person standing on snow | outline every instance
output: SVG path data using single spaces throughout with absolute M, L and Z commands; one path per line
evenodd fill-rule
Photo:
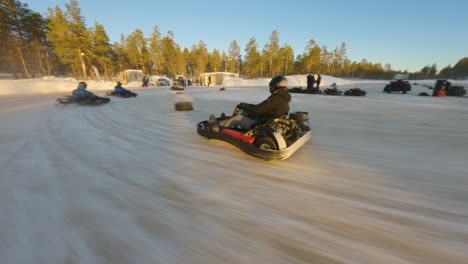
M 145 75 L 142 80 L 142 87 L 148 87 L 149 85 L 149 78 Z
M 317 83 L 317 87 L 316 87 L 318 91 L 320 86 L 321 80 L 321 76 L 319 72 L 317 75 L 316 81 L 315 82 Z
M 315 78 L 312 72 L 310 72 L 310 73 L 307 77 L 307 90 L 312 90 L 315 82 Z
M 244 129 L 248 129 L 255 123 L 260 120 L 272 118 L 278 118 L 286 116 L 289 112 L 289 102 L 292 100 L 287 88 L 288 84 L 287 79 L 283 76 L 274 76 L 269 83 L 269 88 L 271 95 L 265 100 L 257 105 L 245 103 L 241 103 L 236 106 L 236 108 L 243 111 L 243 114 L 234 115 L 228 119 L 224 119 L 226 114 L 222 113 L 221 116 L 222 120 L 218 121 L 214 115 L 210 115 L 210 120 L 219 123 L 220 126 L 232 128 L 239 126 Z

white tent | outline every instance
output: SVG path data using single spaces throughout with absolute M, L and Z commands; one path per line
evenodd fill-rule
M 222 85 L 223 83 L 224 78 L 229 77 L 239 78 L 239 74 L 235 73 L 227 72 L 212 72 L 208 73 L 204 73 L 200 74 L 200 85 L 206 86 L 215 85 Z
M 144 76 L 144 74 L 142 70 L 139 70 L 130 69 L 123 71 L 120 73 L 119 74 L 119 81 L 124 82 L 122 83 L 127 84 L 130 82 L 138 81 L 142 81 L 142 79 Z

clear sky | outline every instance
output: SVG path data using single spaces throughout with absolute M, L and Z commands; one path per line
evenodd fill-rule
M 330 51 L 346 42 L 348 59 L 355 61 L 365 59 L 373 63 L 390 63 L 393 69 L 416 71 L 427 65 L 437 64 L 439 70 L 448 65 L 454 66 L 461 58 L 468 57 L 468 0 L 391 0 L 329 0 L 325 1 L 305 0 L 278 1 L 274 0 L 244 0 L 230 1 L 200 0 L 196 1 L 186 0 L 138 0 L 134 1 L 110 0 L 79 0 L 79 5 L 88 27 L 92 27 L 96 21 L 104 25 L 111 42 L 119 41 L 121 34 L 128 35 L 139 27 L 147 38 L 152 32 L 154 26 L 158 26 L 163 37 L 169 30 L 174 33 L 176 44 L 188 48 L 202 40 L 206 43 L 209 50 L 217 49 L 228 52 L 230 43 L 235 40 L 239 43 L 242 53 L 250 38 L 255 37 L 260 49 L 267 43 L 273 30 L 278 30 L 281 45 L 286 43 L 292 46 L 296 54 L 302 53 L 308 41 L 313 38 L 320 46 L 327 46 Z M 21 0 L 22 3 L 27 3 L 31 9 L 45 15 L 48 7 L 59 6 L 63 11 L 68 0 Z

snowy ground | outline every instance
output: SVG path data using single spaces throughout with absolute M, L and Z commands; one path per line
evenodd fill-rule
M 207 119 L 210 113 L 230 112 L 238 102 L 257 103 L 268 96 L 266 87 L 228 87 L 224 92 L 216 88 L 190 87 L 184 92 L 193 98 L 195 111 L 174 112 L 175 93 L 165 87 L 134 89 L 140 96 L 129 99 L 113 98 L 109 104 L 97 107 L 57 106 L 54 101 L 65 93 L 46 93 L 36 94 L 4 92 L 0 99 L 0 264 L 30 263 L 309 263 L 425 263 L 468 263 L 468 98 L 437 98 L 415 96 L 422 91 L 431 92 L 418 84 L 410 94 L 382 94 L 384 83 L 367 82 L 337 87 L 342 90 L 359 87 L 369 92 L 367 97 L 353 97 L 292 94 L 291 110 L 309 111 L 313 139 L 286 161 L 264 161 L 251 157 L 229 144 L 203 138 L 196 133 L 197 122 Z

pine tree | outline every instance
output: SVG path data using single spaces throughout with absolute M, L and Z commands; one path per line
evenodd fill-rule
M 281 70 L 278 74 L 284 75 L 288 75 L 293 73 L 294 67 L 294 52 L 292 47 L 286 44 L 280 49 L 279 54 L 279 63 L 281 66 Z
M 181 61 L 181 65 L 182 67 L 180 73 L 186 76 L 192 75 L 191 70 L 191 66 L 190 59 L 191 55 L 189 50 L 188 48 L 184 48 L 184 49 L 182 52 Z
M 162 46 L 162 59 L 163 73 L 167 75 L 168 77 L 172 77 L 176 74 L 177 70 L 178 57 L 180 53 L 180 49 L 178 45 L 174 42 L 174 35 L 172 31 L 168 31 L 167 36 L 163 38 L 162 38 L 161 42 Z
M 0 40 L 2 44 L 0 47 L 0 54 L 2 57 L 0 64 L 0 69 L 17 72 L 21 71 L 26 77 L 30 77 L 31 73 L 45 73 L 47 69 L 43 68 L 45 63 L 44 59 L 47 48 L 48 48 L 45 36 L 46 27 L 45 26 L 45 21 L 41 15 L 30 10 L 27 4 L 23 4 L 19 1 L 13 0 L 2 0 L 0 3 Z
M 191 50 L 192 56 L 194 63 L 194 73 L 198 75 L 202 73 L 205 73 L 207 69 L 207 65 L 209 60 L 209 53 L 206 45 L 203 41 L 199 41 L 198 45 L 193 45 Z
M 317 71 L 322 73 L 323 74 L 330 74 L 331 70 L 332 62 L 332 53 L 329 52 L 327 46 L 323 45 L 325 46 L 322 46 L 320 56 L 320 60 Z
M 266 61 L 268 68 L 269 74 L 268 78 L 278 74 L 279 72 L 280 66 L 278 66 L 278 62 L 277 58 L 279 50 L 279 32 L 275 30 L 274 30 L 270 36 L 270 42 L 266 44 L 262 52 L 263 57 L 267 60 Z
M 149 55 L 148 53 L 150 65 L 149 69 L 150 73 L 162 74 L 162 58 L 161 39 L 161 35 L 158 27 L 156 26 L 155 26 L 151 35 L 149 39 Z
M 457 78 L 461 79 L 466 78 L 468 77 L 468 57 L 466 57 L 461 59 L 453 66 L 452 70 L 452 74 L 453 78 Z
M 246 46 L 245 51 L 243 74 L 248 78 L 256 78 L 261 77 L 261 55 L 258 50 L 258 46 L 254 37 L 252 37 Z
M 116 67 L 115 71 L 121 72 L 125 70 L 126 69 L 131 68 L 130 63 L 126 55 L 125 48 L 125 35 L 121 34 L 119 42 L 115 42 L 113 45 L 113 50 L 115 54 L 116 62 L 114 62 L 114 67 Z
M 56 54 L 62 64 L 71 65 L 73 61 L 71 57 L 71 53 L 72 48 L 67 44 L 67 40 L 69 33 L 69 24 L 65 17 L 65 15 L 61 9 L 56 6 L 55 9 L 49 9 L 47 19 L 48 17 L 48 26 L 49 30 L 47 33 L 47 37 L 50 43 L 52 44 L 54 53 Z
M 344 72 L 345 62 L 347 59 L 346 52 L 347 50 L 345 42 L 342 42 L 342 43 L 337 53 L 337 60 L 338 64 L 336 76 L 342 76 Z
M 210 67 L 209 71 L 215 72 L 219 72 L 221 67 L 221 56 L 218 50 L 216 49 L 214 49 L 210 57 Z
M 125 41 L 125 45 L 124 49 L 129 62 L 132 68 L 135 68 L 141 70 L 146 73 L 147 72 L 146 65 L 146 58 L 148 55 L 148 51 L 146 47 L 146 41 L 143 35 L 143 33 L 140 29 L 136 29 L 127 37 Z
M 228 61 L 227 65 L 228 69 L 228 72 L 235 72 L 239 73 L 239 68 L 240 64 L 238 58 L 240 55 L 240 48 L 237 42 L 235 40 L 231 42 L 229 49 Z
M 114 53 L 112 47 L 109 42 L 109 39 L 105 30 L 103 26 L 97 22 L 95 24 L 94 31 L 91 36 L 92 46 L 93 47 L 92 52 L 92 57 L 91 62 L 99 67 L 99 69 L 103 70 L 108 79 L 111 75 L 111 71 L 112 60 L 114 57 Z
M 74 76 L 80 76 L 85 79 L 88 77 L 87 70 L 89 64 L 94 55 L 93 54 L 92 45 L 90 37 L 91 33 L 85 26 L 85 20 L 81 15 L 81 11 L 76 0 L 71 0 L 70 2 L 65 4 L 68 13 L 64 13 L 57 5 L 54 9 L 49 9 L 48 20 L 48 28 L 47 37 L 52 45 L 54 53 L 56 54 L 62 63 L 66 65 L 72 71 Z
M 224 50 L 221 55 L 221 71 L 227 72 L 227 68 L 228 56 Z
M 87 29 L 85 23 L 85 18 L 81 14 L 81 10 L 78 4 L 78 0 L 70 0 L 70 2 L 65 4 L 67 11 L 67 16 L 69 24 L 69 34 L 67 37 L 67 41 L 66 45 L 69 45 L 74 51 L 70 55 L 75 65 L 80 64 L 83 72 L 83 78 L 87 80 L 87 64 L 89 64 L 90 57 L 92 56 L 92 47 L 90 37 L 90 33 Z
M 441 69 L 438 75 L 439 78 L 445 78 L 447 79 L 452 78 L 452 69 L 451 65 L 446 66 L 445 68 Z

